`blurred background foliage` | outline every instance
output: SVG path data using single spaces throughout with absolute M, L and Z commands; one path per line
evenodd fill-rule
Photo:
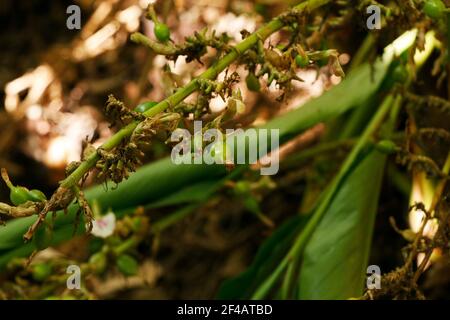
M 116 131 L 103 116 L 103 109 L 107 96 L 112 93 L 130 107 L 147 100 L 159 101 L 168 96 L 178 84 L 183 84 L 206 69 L 214 57 L 213 53 L 206 56 L 203 62 L 171 61 L 129 41 L 129 35 L 137 30 L 153 38 L 153 23 L 143 17 L 149 1 L 139 0 L 20 1 L 2 0 L 0 4 L 0 42 L 3 48 L 0 52 L 0 166 L 6 168 L 15 183 L 39 189 L 50 195 L 64 177 L 64 169 L 69 163 L 80 159 L 86 138 L 97 147 Z M 221 180 L 219 185 L 206 184 L 188 192 L 188 197 L 198 196 L 199 202 L 186 208 L 193 214 L 187 215 L 174 199 L 167 200 L 169 205 L 133 209 L 129 216 L 118 215 L 115 236 L 105 239 L 100 236 L 80 236 L 39 253 L 29 268 L 23 268 L 23 261 L 12 262 L 8 270 L 0 274 L 0 298 L 74 298 L 127 299 L 214 298 L 222 282 L 241 273 L 250 265 L 263 241 L 285 222 L 311 210 L 318 196 L 338 170 L 349 149 L 345 144 L 340 148 L 304 161 L 292 160 L 282 164 L 280 174 L 262 179 L 257 172 L 247 171 L 239 181 Z M 206 27 L 229 34 L 235 43 L 241 40 L 241 30 L 252 32 L 264 22 L 283 12 L 296 1 L 280 0 L 163 0 L 154 5 L 159 17 L 170 27 L 172 39 L 178 44 L 194 32 Z M 389 224 L 390 215 L 406 227 L 411 181 L 404 168 L 394 167 L 395 159 L 390 159 L 386 170 L 377 173 L 383 176 L 378 210 L 376 218 L 369 264 L 381 265 L 385 273 L 403 264 L 402 248 L 407 243 Z M 260 92 L 249 91 L 243 82 L 238 84 L 244 98 L 245 111 L 232 122 L 241 126 L 264 125 L 268 121 L 300 106 L 340 83 L 343 79 L 333 74 L 328 64 L 317 68 L 304 68 L 297 74 L 304 82 L 293 82 L 294 90 L 290 91 L 283 102 L 276 102 L 281 92 L 274 86 L 264 87 Z M 349 69 L 352 59 L 366 36 L 365 19 L 357 19 L 326 31 L 323 48 L 336 48 L 339 52 L 339 61 L 345 70 Z M 64 289 L 60 278 L 45 282 L 49 274 L 63 274 L 67 262 L 86 263 L 90 275 L 83 290 L 75 294 Z M 123 258 L 98 276 L 92 266 L 101 267 L 102 260 L 92 263 L 92 255 L 101 251 L 105 244 L 127 253 L 128 248 L 119 249 L 122 243 L 128 243 L 140 265 L 134 266 L 134 259 Z M 431 298 L 449 297 L 448 261 L 433 268 L 435 277 L 426 282 L 424 289 Z M 285 148 L 287 155 L 310 147 L 328 132 L 323 124 L 318 124 L 309 131 L 309 136 L 295 136 Z M 428 62 L 414 86 L 414 91 L 445 95 L 446 88 L 438 88 L 429 71 L 432 66 Z M 377 41 L 365 58 L 370 63 L 403 29 L 389 28 L 377 35 Z M 170 154 L 170 148 L 164 142 L 164 137 L 158 137 L 145 154 L 145 163 L 152 163 Z M 66 7 L 74 3 L 82 8 L 82 30 L 66 29 Z M 213 112 L 222 110 L 226 103 L 219 98 L 213 98 L 209 106 Z M 269 42 L 276 43 L 287 38 L 285 31 L 272 35 Z M 0 201 L 7 202 L 9 190 L 0 184 Z M 242 65 L 231 68 L 244 79 L 247 72 Z M 109 207 L 99 207 L 96 212 L 99 216 L 108 213 Z M 176 212 L 174 223 L 162 219 Z M 95 179 L 90 176 L 86 182 L 87 187 L 95 184 Z M 45 269 L 41 264 L 49 261 L 53 269 Z M 204 190 L 212 190 L 207 197 L 202 198 Z M 327 19 L 326 15 L 318 15 L 315 19 Z

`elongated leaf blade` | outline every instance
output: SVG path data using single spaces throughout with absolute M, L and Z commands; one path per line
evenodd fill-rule
M 181 165 L 175 165 L 170 158 L 165 158 L 142 167 L 135 173 L 131 175 L 128 179 L 120 183 L 116 189 L 110 189 L 105 191 L 103 186 L 98 186 L 88 189 L 85 196 L 89 199 L 97 199 L 102 207 L 111 207 L 117 210 L 147 204 L 164 198 L 195 182 L 218 179 L 226 175 L 226 170 L 223 165 L 189 165 L 185 164 Z
M 299 280 L 299 299 L 345 299 L 362 295 L 377 207 L 385 161 L 385 156 L 374 150 L 361 160 L 353 169 L 344 180 L 322 219 L 309 241 L 305 249 L 301 266 Z

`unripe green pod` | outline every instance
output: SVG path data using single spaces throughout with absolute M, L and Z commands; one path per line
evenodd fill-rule
M 249 73 L 246 78 L 246 82 L 247 88 L 251 91 L 255 92 L 259 92 L 260 90 L 260 83 L 258 79 L 253 73 Z
M 16 206 L 20 205 L 28 201 L 31 201 L 29 192 L 30 192 L 27 188 L 23 187 L 15 187 L 13 186 L 10 190 L 10 201 Z
M 445 11 L 446 7 L 444 3 L 440 0 L 430 0 L 426 1 L 423 7 L 423 12 L 429 17 L 433 19 L 438 19 L 442 17 Z
M 154 28 L 154 33 L 157 39 L 161 42 L 167 42 L 170 38 L 170 30 L 166 24 L 158 22 L 156 22 Z
M 121 273 L 127 276 L 131 276 L 137 274 L 138 270 L 138 262 L 134 258 L 129 255 L 125 254 L 123 254 L 118 257 L 116 261 L 116 264 L 118 268 Z
M 45 195 L 40 191 L 36 189 L 31 190 L 31 191 L 24 187 L 20 186 L 14 186 L 10 180 L 6 169 L 2 168 L 1 173 L 2 178 L 5 182 L 10 190 L 10 200 L 13 205 L 17 206 L 22 204 L 28 201 L 38 202 L 45 201 L 46 199 Z
M 251 187 L 249 182 L 245 180 L 242 180 L 235 183 L 234 189 L 235 193 L 241 195 L 247 195 L 250 191 Z
M 157 102 L 152 101 L 149 101 L 141 103 L 133 110 L 140 113 L 144 113 L 145 112 L 153 107 L 159 103 Z
M 397 145 L 392 141 L 390 140 L 380 140 L 376 145 L 376 149 L 381 152 L 387 154 L 391 154 L 395 153 L 398 149 Z
M 309 64 L 309 59 L 307 55 L 302 55 L 300 54 L 295 57 L 295 59 L 296 65 L 301 68 L 304 68 L 308 66 Z
M 34 190 L 29 191 L 29 197 L 31 201 L 37 202 L 41 202 L 47 200 L 46 196 L 45 195 L 42 191 L 36 189 L 32 189 Z
M 32 266 L 32 276 L 35 281 L 42 282 L 44 281 L 52 274 L 53 270 L 52 266 L 48 263 L 38 263 Z

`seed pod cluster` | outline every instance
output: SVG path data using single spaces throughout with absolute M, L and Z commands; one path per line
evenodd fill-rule
M 176 46 L 174 54 L 167 55 L 167 59 L 176 61 L 179 56 L 186 56 L 186 61 L 190 62 L 195 60 L 201 63 L 201 59 L 207 52 L 207 47 L 213 48 L 217 50 L 219 55 L 223 52 L 227 53 L 230 52 L 231 48 L 228 43 L 232 39 L 225 33 L 223 33 L 218 37 L 213 29 L 209 34 L 208 29 L 205 28 L 199 32 L 195 31 L 193 36 L 186 37 L 184 43 Z
M 137 166 L 141 164 L 139 157 L 130 157 L 130 154 L 135 154 L 138 150 L 136 146 L 127 143 L 120 146 L 111 151 L 107 151 L 100 148 L 97 151 L 101 159 L 97 162 L 96 166 L 100 171 L 96 177 L 105 181 L 110 180 L 117 184 L 121 182 L 122 180 L 127 179 L 130 173 L 135 171 Z M 142 156 L 139 150 L 139 156 Z
M 1 170 L 1 175 L 3 179 L 7 185 L 10 190 L 10 200 L 13 205 L 18 206 L 23 204 L 29 201 L 34 202 L 42 202 L 47 200 L 46 196 L 42 191 L 35 189 L 30 190 L 25 187 L 19 186 L 15 186 L 12 184 L 6 171 L 3 167 Z
M 111 127 L 117 124 L 124 125 L 128 124 L 134 120 L 142 120 L 146 117 L 138 111 L 135 112 L 127 108 L 123 102 L 115 98 L 114 95 L 109 95 L 105 108 L 105 113 L 111 123 Z

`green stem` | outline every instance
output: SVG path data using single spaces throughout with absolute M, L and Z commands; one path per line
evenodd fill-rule
M 376 42 L 374 41 L 376 40 L 373 34 L 369 33 L 366 37 L 358 50 L 352 60 L 349 71 L 353 70 L 364 62 L 366 61 L 370 54 L 370 53 L 373 49 Z
M 117 256 L 118 256 L 122 254 L 132 248 L 138 245 L 142 240 L 142 238 L 136 235 L 133 236 L 127 239 L 123 242 L 117 247 L 113 249 L 114 254 Z
M 1 168 L 1 176 L 4 181 L 8 187 L 8 188 L 12 190 L 14 187 L 14 186 L 10 180 L 9 176 L 5 168 Z
M 130 40 L 138 44 L 141 44 L 145 46 L 150 48 L 158 54 L 165 55 L 172 55 L 176 53 L 176 47 L 172 44 L 171 43 L 163 44 L 159 42 L 150 39 L 141 33 L 137 32 L 136 32 L 131 35 Z
M 288 266 L 287 269 L 281 288 L 281 300 L 285 300 L 290 298 L 293 285 L 292 279 L 294 278 L 296 269 L 295 264 L 291 262 Z
M 285 24 L 281 16 L 274 19 L 251 35 L 235 46 L 233 50 L 199 76 L 198 79 L 214 79 L 233 62 L 239 58 L 239 56 L 251 48 L 261 40 L 265 40 L 272 34 L 282 28 Z M 176 93 L 162 101 L 155 106 L 143 114 L 146 116 L 151 117 L 159 113 L 172 106 L 176 106 L 200 87 L 196 77 L 184 87 L 179 89 Z M 99 159 L 99 155 L 96 151 L 64 180 L 60 182 L 61 187 L 69 188 L 78 183 L 81 179 L 96 163 Z M 112 149 L 118 145 L 122 140 L 130 136 L 139 123 L 136 120 L 120 130 L 100 147 L 107 151 Z M 293 8 L 296 12 L 309 12 L 330 2 L 332 0 L 309 0 L 298 5 Z

